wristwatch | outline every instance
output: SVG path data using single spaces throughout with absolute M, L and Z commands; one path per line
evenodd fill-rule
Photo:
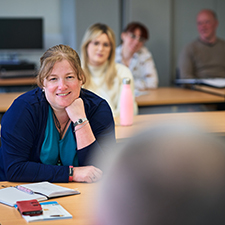
M 74 128 L 78 125 L 82 124 L 83 122 L 87 121 L 87 118 L 81 118 L 83 119 L 78 119 L 74 124 Z
M 73 166 L 69 166 L 69 181 L 72 182 L 73 180 Z

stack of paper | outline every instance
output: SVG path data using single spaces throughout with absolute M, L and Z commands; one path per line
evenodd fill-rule
M 72 215 L 67 211 L 59 204 L 55 201 L 51 202 L 40 203 L 42 207 L 43 213 L 42 215 L 33 216 L 25 215 L 27 216 L 23 215 L 21 216 L 28 222 L 40 221 L 47 220 L 65 219 L 73 218 L 72 217 Z

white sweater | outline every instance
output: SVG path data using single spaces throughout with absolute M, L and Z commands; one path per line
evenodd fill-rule
M 122 82 L 123 78 L 127 78 L 131 79 L 131 86 L 133 94 L 134 104 L 134 114 L 137 114 L 137 105 L 135 101 L 133 77 L 129 69 L 125 66 L 121 64 L 116 63 L 116 67 L 117 75 L 114 80 L 111 89 L 109 89 L 105 81 L 105 72 L 108 65 L 108 61 L 101 66 L 97 66 L 99 67 L 88 65 L 89 69 L 91 73 L 91 79 L 90 86 L 86 87 L 89 91 L 90 90 L 98 95 L 107 101 L 111 108 L 113 113 L 114 118 L 115 117 L 119 116 L 120 112 L 120 97 L 122 89 Z

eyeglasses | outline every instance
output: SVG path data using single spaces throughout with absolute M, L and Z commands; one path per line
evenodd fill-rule
M 135 34 L 128 32 L 130 33 L 128 33 L 130 37 L 134 40 L 136 40 L 142 43 L 146 41 L 146 39 L 142 37 L 138 36 L 135 35 Z
M 106 48 L 112 47 L 111 46 L 111 44 L 109 43 L 104 42 L 106 43 L 102 43 L 98 41 L 91 41 L 90 43 L 94 45 L 95 47 L 99 47 L 101 45 Z

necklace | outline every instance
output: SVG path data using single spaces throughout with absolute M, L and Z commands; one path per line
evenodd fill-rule
M 61 130 L 61 126 L 60 123 L 53 110 L 52 109 L 55 124 L 59 131 L 60 139 L 61 140 L 67 126 L 70 120 L 71 119 L 68 119 L 63 129 L 64 130 Z

